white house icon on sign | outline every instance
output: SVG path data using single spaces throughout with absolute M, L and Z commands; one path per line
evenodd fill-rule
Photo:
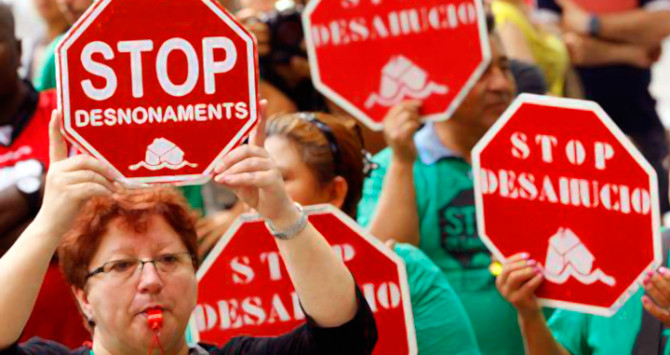
M 593 264 L 596 258 L 588 249 L 576 234 L 568 228 L 561 228 L 550 238 L 544 270 L 544 275 L 547 280 L 553 283 L 562 284 L 566 282 L 571 277 L 573 277 L 583 284 L 589 285 L 599 281 L 609 286 L 615 286 L 616 280 L 612 277 L 607 275 L 600 269 L 593 270 Z

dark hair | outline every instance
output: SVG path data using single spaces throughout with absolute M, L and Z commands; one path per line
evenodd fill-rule
M 489 35 L 493 34 L 495 30 L 496 24 L 495 18 L 494 18 L 493 14 L 489 13 L 487 13 L 486 16 L 486 21 L 487 31 Z
M 342 209 L 347 214 L 355 218 L 357 205 L 361 197 L 364 177 L 365 159 L 362 137 L 359 133 L 357 124 L 354 120 L 321 113 L 298 113 L 278 116 L 268 120 L 266 127 L 267 136 L 277 135 L 285 137 L 299 145 L 302 158 L 321 184 L 329 183 L 337 176 L 341 176 L 347 181 L 348 190 Z

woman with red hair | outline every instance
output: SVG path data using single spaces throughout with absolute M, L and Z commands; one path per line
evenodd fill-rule
M 156 353 L 175 355 L 200 354 L 370 354 L 376 341 L 376 330 L 372 314 L 345 265 L 337 258 L 324 238 L 310 225 L 301 209 L 295 205 L 287 193 L 278 168 L 265 150 L 255 145 L 241 146 L 226 155 L 216 170 L 216 181 L 232 189 L 240 199 L 265 218 L 268 229 L 272 232 L 308 319 L 307 324 L 283 336 L 274 338 L 237 337 L 222 347 L 187 346 L 184 333 L 197 299 L 196 270 L 196 234 L 193 221 L 183 199 L 169 190 L 156 189 L 128 192 L 115 182 L 112 173 L 98 161 L 86 155 L 67 158 L 66 147 L 59 130 L 59 114 L 53 114 L 50 130 L 51 167 L 47 176 L 44 202 L 37 217 L 0 261 L 0 279 L 4 281 L 0 293 L 0 354 L 81 354 L 110 355 Z M 47 340 L 35 339 L 20 345 L 16 343 L 30 314 L 50 259 L 57 247 L 64 272 L 92 334 L 92 345 L 72 350 Z M 53 320 L 53 326 L 58 326 L 58 320 Z

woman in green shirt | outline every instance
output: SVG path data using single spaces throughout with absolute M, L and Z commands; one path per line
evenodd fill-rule
M 305 205 L 324 203 L 331 203 L 355 218 L 364 178 L 364 171 L 371 169 L 363 151 L 363 143 L 354 121 L 323 114 L 299 113 L 270 119 L 267 124 L 265 147 L 282 172 L 287 190 L 294 200 Z M 419 353 L 432 355 L 449 354 L 480 354 L 472 328 L 463 305 L 441 270 L 419 249 L 408 244 L 396 244 L 393 249 L 405 261 L 407 272 Z
M 657 271 L 647 275 L 643 282 L 643 287 L 639 290 L 611 317 L 606 317 L 562 310 L 557 310 L 547 322 L 534 292 L 543 283 L 543 276 L 535 260 L 529 259 L 527 255 L 522 253 L 509 258 L 496 282 L 500 292 L 517 310 L 527 355 L 629 355 L 633 353 L 637 338 L 640 333 L 644 310 L 665 322 L 666 326 L 670 324 L 670 272 L 663 266 Z M 670 354 L 670 347 L 666 346 L 662 354 Z

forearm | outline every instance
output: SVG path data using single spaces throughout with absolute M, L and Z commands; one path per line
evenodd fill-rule
M 601 27 L 598 36 L 605 39 L 634 44 L 639 44 L 647 46 L 658 46 L 670 33 L 670 10 L 649 11 L 640 9 L 633 11 L 617 14 L 606 15 L 601 17 Z
M 339 326 L 351 320 L 356 313 L 358 306 L 356 299 L 355 284 L 352 275 L 344 264 L 336 255 L 326 240 L 312 225 L 308 224 L 306 228 L 297 235 L 289 240 L 277 240 L 278 247 L 287 269 L 305 312 L 321 327 L 334 327 Z M 281 223 L 272 222 L 281 227 Z M 296 220 L 298 216 L 294 216 L 292 221 Z
M 381 194 L 369 228 L 371 234 L 383 241 L 393 239 L 399 242 L 419 245 L 419 221 L 413 172 L 413 163 L 402 163 L 392 160 L 384 180 Z
M 518 320 L 522 335 L 523 335 L 525 351 L 527 355 L 570 355 L 568 351 L 563 348 L 555 339 L 549 328 L 542 312 L 543 311 L 537 311 L 531 315 L 523 316 L 520 315 Z
M 649 67 L 651 63 L 647 47 L 631 44 L 615 43 L 591 38 L 583 39 L 590 42 L 588 52 L 578 58 L 573 57 L 573 63 L 579 67 L 586 67 L 610 65 L 629 65 L 639 67 Z
M 0 330 L 0 349 L 6 348 L 18 340 L 32 311 L 51 259 L 57 247 L 57 242 L 50 238 L 47 231 L 43 230 L 39 223 L 33 223 L 27 228 L 10 249 L 0 260 L 0 280 L 3 280 L 3 285 L 0 289 Z

